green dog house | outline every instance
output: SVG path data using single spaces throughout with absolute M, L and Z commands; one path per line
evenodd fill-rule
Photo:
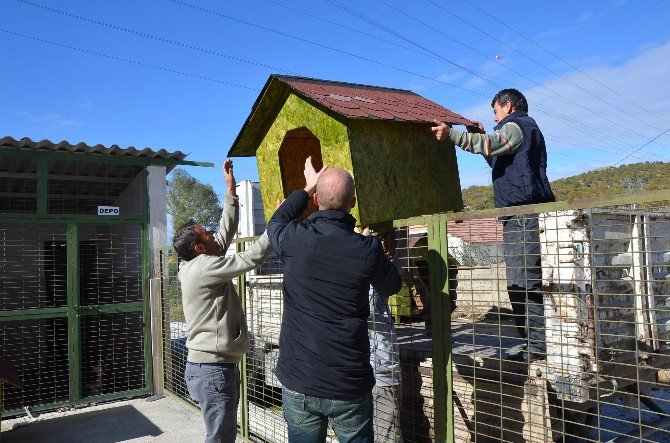
M 315 167 L 320 168 L 323 164 L 348 170 L 356 182 L 357 205 L 351 213 L 361 225 L 373 225 L 418 215 L 462 209 L 462 198 L 455 150 L 443 142 L 437 142 L 429 131 L 435 119 L 455 125 L 473 125 L 471 121 L 411 91 L 298 77 L 271 75 L 255 103 L 250 114 L 228 153 L 230 157 L 256 156 L 266 219 L 273 213 L 277 199 L 283 199 L 293 191 L 304 187 L 303 171 L 305 159 L 311 155 Z

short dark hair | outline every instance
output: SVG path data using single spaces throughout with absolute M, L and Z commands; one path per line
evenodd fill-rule
M 510 88 L 508 89 L 504 89 L 498 92 L 494 97 L 491 103 L 492 108 L 496 102 L 501 106 L 505 105 L 509 101 L 515 111 L 528 111 L 528 104 L 526 99 L 524 95 L 516 89 Z
M 173 246 L 178 255 L 179 258 L 185 261 L 189 261 L 196 257 L 195 247 L 201 240 L 200 235 L 195 231 L 195 227 L 200 225 L 195 220 L 191 219 L 180 227 L 173 236 Z

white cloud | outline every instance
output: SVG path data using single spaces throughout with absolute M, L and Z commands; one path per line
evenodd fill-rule
M 63 117 L 57 114 L 52 113 L 40 114 L 34 114 L 24 110 L 19 110 L 15 112 L 15 115 L 34 121 L 43 123 L 55 126 L 76 126 L 84 123 L 76 119 Z
M 542 87 L 535 87 L 523 91 L 529 100 L 530 114 L 535 118 L 546 136 L 549 153 L 549 176 L 554 179 L 572 175 L 598 167 L 614 164 L 670 127 L 670 85 L 667 81 L 670 76 L 670 42 L 652 47 L 647 47 L 632 58 L 616 64 L 610 63 L 564 74 L 568 82 L 556 77 L 543 83 Z M 624 161 L 628 162 L 670 160 L 670 137 L 663 137 Z M 493 126 L 490 100 L 485 101 L 461 113 L 467 117 L 483 121 L 489 131 Z M 563 98 L 551 98 L 545 88 L 558 92 Z M 468 171 L 462 171 L 462 175 L 467 176 Z M 599 85 L 592 78 L 607 86 Z M 479 176 L 478 170 L 474 175 Z

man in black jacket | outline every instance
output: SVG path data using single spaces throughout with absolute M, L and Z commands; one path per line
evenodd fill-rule
M 475 122 L 478 127 L 470 128 L 468 133 L 453 129 L 444 123 L 436 121 L 436 126 L 431 129 L 438 140 L 449 140 L 469 152 L 483 155 L 491 167 L 495 208 L 534 204 L 556 201 L 546 174 L 547 154 L 543 135 L 534 119 L 528 115 L 528 104 L 524 95 L 515 89 L 504 89 L 496 94 L 491 103 L 494 113 L 494 120 L 497 124 L 491 134 L 485 134 L 481 123 Z M 526 348 L 508 359 L 525 362 L 545 358 L 546 351 L 539 228 L 537 213 L 502 217 L 504 255 L 506 266 L 507 288 L 518 332 L 526 341 Z
M 367 322 L 370 310 L 368 295 L 370 284 L 383 296 L 395 294 L 401 287 L 401 278 L 396 268 L 385 255 L 379 239 L 354 232 L 356 220 L 348 213 L 356 203 L 353 178 L 343 169 L 324 169 L 316 173 L 309 157 L 305 164 L 306 189 L 293 192 L 277 210 L 267 225 L 270 243 L 284 264 L 283 297 L 283 315 L 280 339 L 280 353 L 275 372 L 283 387 L 284 412 L 290 442 L 324 442 L 329 422 L 341 442 L 360 442 L 373 441 L 373 408 L 371 390 L 375 383 L 370 361 Z M 311 195 L 319 209 L 302 222 L 297 219 L 306 208 Z

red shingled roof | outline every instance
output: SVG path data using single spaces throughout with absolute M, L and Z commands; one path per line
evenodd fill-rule
M 298 92 L 314 100 L 332 110 L 348 118 L 363 118 L 415 122 L 432 122 L 436 119 L 452 124 L 473 125 L 470 120 L 411 91 L 373 86 L 363 85 L 297 77 L 277 76 L 277 79 L 289 85 Z
M 447 233 L 452 236 L 458 237 L 468 243 L 502 243 L 502 224 L 494 218 L 487 218 L 467 220 L 460 222 L 450 221 L 447 225 Z
M 229 157 L 253 156 L 288 97 L 292 94 L 302 98 L 311 105 L 342 120 L 378 120 L 389 121 L 400 124 L 416 124 L 425 125 L 433 123 L 435 119 L 454 125 L 474 126 L 472 121 L 411 91 L 375 86 L 291 76 L 277 75 L 272 74 L 269 78 L 255 102 L 249 115 L 228 153 Z

